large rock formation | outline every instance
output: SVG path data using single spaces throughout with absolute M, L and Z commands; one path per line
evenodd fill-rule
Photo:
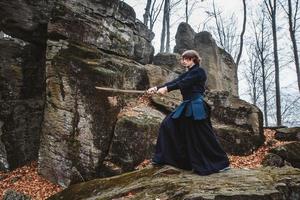
M 16 41 L 4 42 L 1 48 L 6 50 L 0 52 L 1 72 L 0 122 L 3 122 L 1 138 L 5 147 L 3 155 L 7 154 L 8 165 L 13 168 L 38 157 L 39 173 L 48 179 L 65 187 L 77 182 L 119 173 L 134 169 L 135 165 L 151 156 L 159 125 L 164 115 L 148 105 L 134 107 L 136 116 L 129 112 L 120 112 L 128 102 L 135 101 L 138 95 L 131 93 L 112 92 L 97 90 L 94 86 L 101 86 L 124 89 L 144 90 L 153 85 L 158 85 L 175 77 L 181 70 L 177 64 L 175 69 L 164 63 L 165 67 L 148 64 L 152 61 L 153 49 L 151 42 L 154 34 L 141 23 L 136 21 L 133 9 L 120 0 L 105 1 L 79 0 L 61 1 L 23 0 L 15 1 L 1 0 L 0 5 L 0 29 L 12 36 L 22 39 L 22 46 Z M 213 117 L 223 125 L 216 130 L 223 130 L 219 134 L 228 152 L 245 154 L 258 147 L 262 142 L 261 122 L 258 110 L 225 93 L 210 93 L 209 102 L 213 107 Z M 231 57 L 218 48 L 208 33 L 195 34 L 191 29 L 187 34 L 180 36 L 176 48 L 179 53 L 185 48 L 196 48 L 202 55 L 210 80 L 209 87 L 237 95 L 236 74 Z M 176 95 L 170 105 L 156 107 L 168 112 L 181 101 Z M 171 54 L 169 61 L 175 63 L 172 58 L 179 58 L 178 54 Z M 0 155 L 1 162 L 4 162 L 6 156 Z M 146 141 L 143 146 L 136 141 Z M 243 136 L 248 136 L 248 144 Z
M 43 63 L 45 50 L 40 46 L 26 43 L 18 40 L 2 39 L 0 42 L 0 99 L 0 114 L 1 130 L 0 138 L 4 145 L 4 149 L 0 153 L 0 162 L 7 160 L 8 163 L 1 163 L 0 166 L 3 165 L 7 168 L 13 169 L 18 166 L 22 165 L 28 161 L 37 159 L 39 145 L 41 126 L 43 116 L 44 102 L 44 70 Z M 1 155 L 5 152 L 7 155 Z
M 265 200 L 269 199 L 276 200 L 298 200 L 300 197 L 300 170 L 288 167 L 282 168 L 263 168 L 254 170 L 234 169 L 221 173 L 214 174 L 209 176 L 199 176 L 187 171 L 179 170 L 168 166 L 162 168 L 156 167 L 150 167 L 137 171 L 109 178 L 101 179 L 97 179 L 84 183 L 74 185 L 65 190 L 50 197 L 49 200 L 110 199 L 141 199 L 145 200 L 160 199 L 209 200 Z
M 177 29 L 176 38 L 176 45 L 173 52 L 181 54 L 184 50 L 193 49 L 197 51 L 203 59 L 202 62 L 202 66 L 206 69 L 208 76 L 208 90 L 228 91 L 231 95 L 238 96 L 238 87 L 237 68 L 230 54 L 225 51 L 217 46 L 215 41 L 212 36 L 209 32 L 203 32 L 195 33 L 193 29 L 189 25 L 185 23 L 181 23 Z

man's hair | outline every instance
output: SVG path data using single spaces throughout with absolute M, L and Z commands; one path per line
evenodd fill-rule
M 184 51 L 182 55 L 182 59 L 186 59 L 193 60 L 194 63 L 197 64 L 201 63 L 202 59 L 198 53 L 197 51 L 193 50 L 187 50 L 185 51 Z

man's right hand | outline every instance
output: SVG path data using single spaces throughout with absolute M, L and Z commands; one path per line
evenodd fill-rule
M 157 92 L 157 87 L 155 86 L 156 87 L 149 88 L 147 91 L 148 94 L 153 94 Z

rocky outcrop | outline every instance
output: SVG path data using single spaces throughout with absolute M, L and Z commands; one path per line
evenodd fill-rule
M 233 59 L 230 54 L 225 51 L 217 46 L 215 41 L 210 33 L 205 31 L 204 32 L 196 33 L 194 31 L 189 25 L 185 23 L 181 23 L 177 29 L 176 38 L 176 45 L 173 52 L 181 54 L 184 50 L 193 49 L 199 53 L 202 58 L 202 67 L 206 69 L 208 76 L 208 89 L 211 90 L 228 91 L 231 95 L 238 96 L 238 88 L 237 67 Z
M 163 66 L 167 68 L 176 73 L 180 73 L 179 74 L 184 72 L 184 68 L 180 63 L 181 55 L 177 53 L 159 53 L 155 55 L 153 60 L 153 64 L 160 66 Z
M 275 139 L 283 141 L 300 141 L 300 127 L 294 127 L 290 128 L 284 128 L 276 129 L 275 138 Z
M 119 0 L 107 1 L 103 0 L 99 1 L 85 1 L 83 0 L 78 3 L 77 1 L 59 2 L 55 3 L 55 9 L 53 9 L 50 23 L 48 25 L 48 34 L 50 38 L 55 40 L 62 39 L 66 39 L 89 45 L 95 46 L 105 51 L 122 56 L 133 59 L 141 63 L 146 64 L 152 62 L 152 60 L 154 49 L 151 44 L 154 34 L 147 29 L 148 28 L 141 23 L 135 21 L 135 13 L 133 9 L 125 3 Z
M 0 120 L 4 123 L 1 138 L 6 149 L 8 163 L 12 168 L 21 165 L 26 161 L 38 158 L 39 173 L 53 182 L 65 187 L 80 181 L 87 181 L 96 177 L 116 174 L 132 170 L 138 163 L 151 156 L 159 124 L 165 115 L 149 107 L 136 107 L 134 116 L 122 111 L 123 115 L 119 114 L 124 105 L 137 99 L 138 95 L 131 93 L 121 93 L 97 90 L 94 86 L 100 86 L 123 89 L 144 90 L 151 86 L 158 85 L 174 78 L 181 69 L 178 64 L 172 67 L 181 57 L 177 54 L 159 54 L 154 61 L 164 67 L 150 64 L 153 59 L 153 49 L 151 42 L 153 35 L 141 22 L 136 21 L 133 9 L 120 0 L 105 1 L 79 0 L 61 1 L 21 0 L 12 2 L 4 0 L 0 3 L 0 29 L 12 36 L 22 39 L 22 44 L 15 41 L 6 42 L 1 48 L 6 50 L 0 52 L 2 71 L 0 83 L 1 90 L 0 105 Z M 213 109 L 213 119 L 225 126 L 216 127 L 228 152 L 243 154 L 249 153 L 262 142 L 262 135 L 259 115 L 258 111 L 226 93 L 213 93 L 209 96 Z M 191 28 L 181 25 L 179 29 L 187 34 L 177 34 L 176 52 L 181 53 L 184 47 L 194 48 L 201 53 L 210 79 L 209 88 L 223 90 L 237 96 L 236 70 L 231 57 L 218 48 L 208 33 L 195 34 Z M 156 108 L 169 112 L 181 101 L 176 94 L 167 105 L 156 104 Z
M 137 171 L 109 178 L 102 179 L 98 179 L 88 182 L 74 185 L 63 191 L 49 198 L 49 200 L 66 200 L 70 199 L 74 200 L 81 199 L 138 199 L 177 199 L 194 200 L 199 199 L 208 200 L 218 200 L 222 199 L 230 200 L 245 199 L 250 200 L 265 199 L 280 200 L 284 199 L 289 200 L 298 200 L 300 197 L 300 171 L 296 169 L 288 167 L 280 168 L 262 168 L 254 170 L 234 169 L 228 171 L 207 176 L 199 176 L 187 171 L 179 170 L 168 166 L 163 167 L 150 167 Z
M 284 162 L 288 163 L 294 167 L 299 168 L 300 168 L 300 142 L 290 142 L 292 143 L 285 144 L 278 147 L 274 148 L 269 151 L 272 154 L 274 154 L 280 157 Z M 266 163 L 269 160 L 271 160 L 267 157 L 264 159 Z
M 114 175 L 134 170 L 136 166 L 143 162 L 146 159 L 150 159 L 152 158 L 159 128 L 161 122 L 165 116 L 165 115 L 154 109 L 145 105 L 139 105 L 128 110 L 122 111 L 119 115 L 115 128 L 110 148 L 108 155 L 105 159 L 102 170 L 101 171 L 107 175 L 107 171 Z
M 128 89 L 140 89 L 144 87 L 148 87 L 146 71 L 141 65 L 131 60 L 117 56 L 107 54 L 96 48 L 83 44 L 76 44 L 70 41 L 65 40 L 53 41 L 48 40 L 46 75 L 46 94 L 47 102 L 45 108 L 45 112 L 39 156 L 39 173 L 50 180 L 56 182 L 65 187 L 78 180 L 88 180 L 98 176 L 100 173 L 99 168 L 107 154 L 114 131 L 114 127 L 117 120 L 117 116 L 121 108 L 128 99 L 135 97 L 128 95 L 96 90 L 94 86 L 103 86 Z
M 4 123 L 1 120 L 0 122 L 0 171 L 8 171 L 9 169 L 9 167 L 7 159 L 7 155 L 6 151 L 5 146 L 2 141 L 2 136 L 3 132 L 2 131 L 2 127 Z M 1 181 L 1 177 L 0 179 Z
M 1 129 L 2 131 L 1 138 L 4 148 L 1 153 L 6 152 L 7 158 L 4 154 L 8 163 L 1 163 L 7 168 L 13 169 L 18 166 L 22 165 L 28 161 L 37 159 L 39 144 L 42 119 L 43 119 L 44 97 L 44 70 L 43 65 L 45 49 L 39 45 L 28 44 L 23 41 L 13 40 L 4 40 L 0 40 L 0 72 L 0 121 L 2 121 Z
M 108 152 L 118 114 L 122 106 L 136 96 L 95 90 L 95 86 L 103 86 L 127 89 L 145 89 L 149 87 L 148 73 L 145 67 L 139 63 L 151 63 L 153 55 L 153 49 L 151 42 L 154 35 L 140 22 L 136 21 L 134 10 L 123 2 L 118 0 L 108 1 L 92 1 L 86 0 L 65 2 L 61 1 L 24 1 L 11 2 L 6 0 L 0 2 L 0 29 L 12 36 L 23 39 L 30 46 L 40 45 L 40 55 L 28 51 L 28 55 L 35 56 L 42 65 L 32 74 L 38 74 L 42 81 L 33 79 L 25 83 L 34 90 L 36 86 L 43 89 L 38 98 L 46 96 L 44 113 L 39 113 L 38 127 L 27 136 L 33 144 L 29 145 L 35 149 L 35 160 L 39 146 L 39 173 L 50 180 L 63 186 L 67 186 L 74 182 L 92 179 L 100 174 L 99 168 Z M 5 114 L 2 121 L 13 121 L 12 115 L 21 120 L 20 125 L 28 124 L 29 127 L 36 123 L 35 116 L 24 119 L 27 114 L 26 109 L 40 109 L 39 105 L 35 103 L 20 106 L 16 105 L 9 107 L 5 98 L 5 104 L 1 104 L 1 108 Z M 24 160 L 31 156 L 30 152 L 25 155 L 12 145 L 5 143 L 8 159 L 12 159 L 12 166 L 21 165 Z M 7 141 L 20 138 L 27 133 L 17 126 L 19 133 L 18 137 L 8 137 L 6 130 L 16 124 L 4 124 L 4 133 L 2 137 Z M 37 137 L 39 142 L 41 122 L 43 118 L 41 144 L 35 144 Z M 13 82 L 20 82 L 21 73 L 17 73 L 18 77 L 10 77 Z M 0 88 L 4 95 L 10 94 L 9 90 Z M 8 70 L 20 72 L 18 66 Z M 42 99 L 40 108 L 44 108 L 44 99 Z M 19 144 L 19 147 L 27 149 L 25 145 Z M 19 91 L 17 87 L 13 91 Z M 28 121 L 34 121 L 31 125 Z M 16 111 L 13 115 L 11 110 Z

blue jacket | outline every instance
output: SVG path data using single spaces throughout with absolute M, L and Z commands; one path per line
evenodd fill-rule
M 207 118 L 208 116 L 205 106 L 205 103 L 203 98 L 203 94 L 205 90 L 205 86 L 207 78 L 206 71 L 198 65 L 194 65 L 186 72 L 182 74 L 177 78 L 158 87 L 159 88 L 166 86 L 169 91 L 179 89 L 183 97 L 183 101 L 172 113 L 172 118 L 176 119 L 180 117 L 184 114 L 184 116 L 189 117 L 193 117 L 194 120 L 201 120 Z

